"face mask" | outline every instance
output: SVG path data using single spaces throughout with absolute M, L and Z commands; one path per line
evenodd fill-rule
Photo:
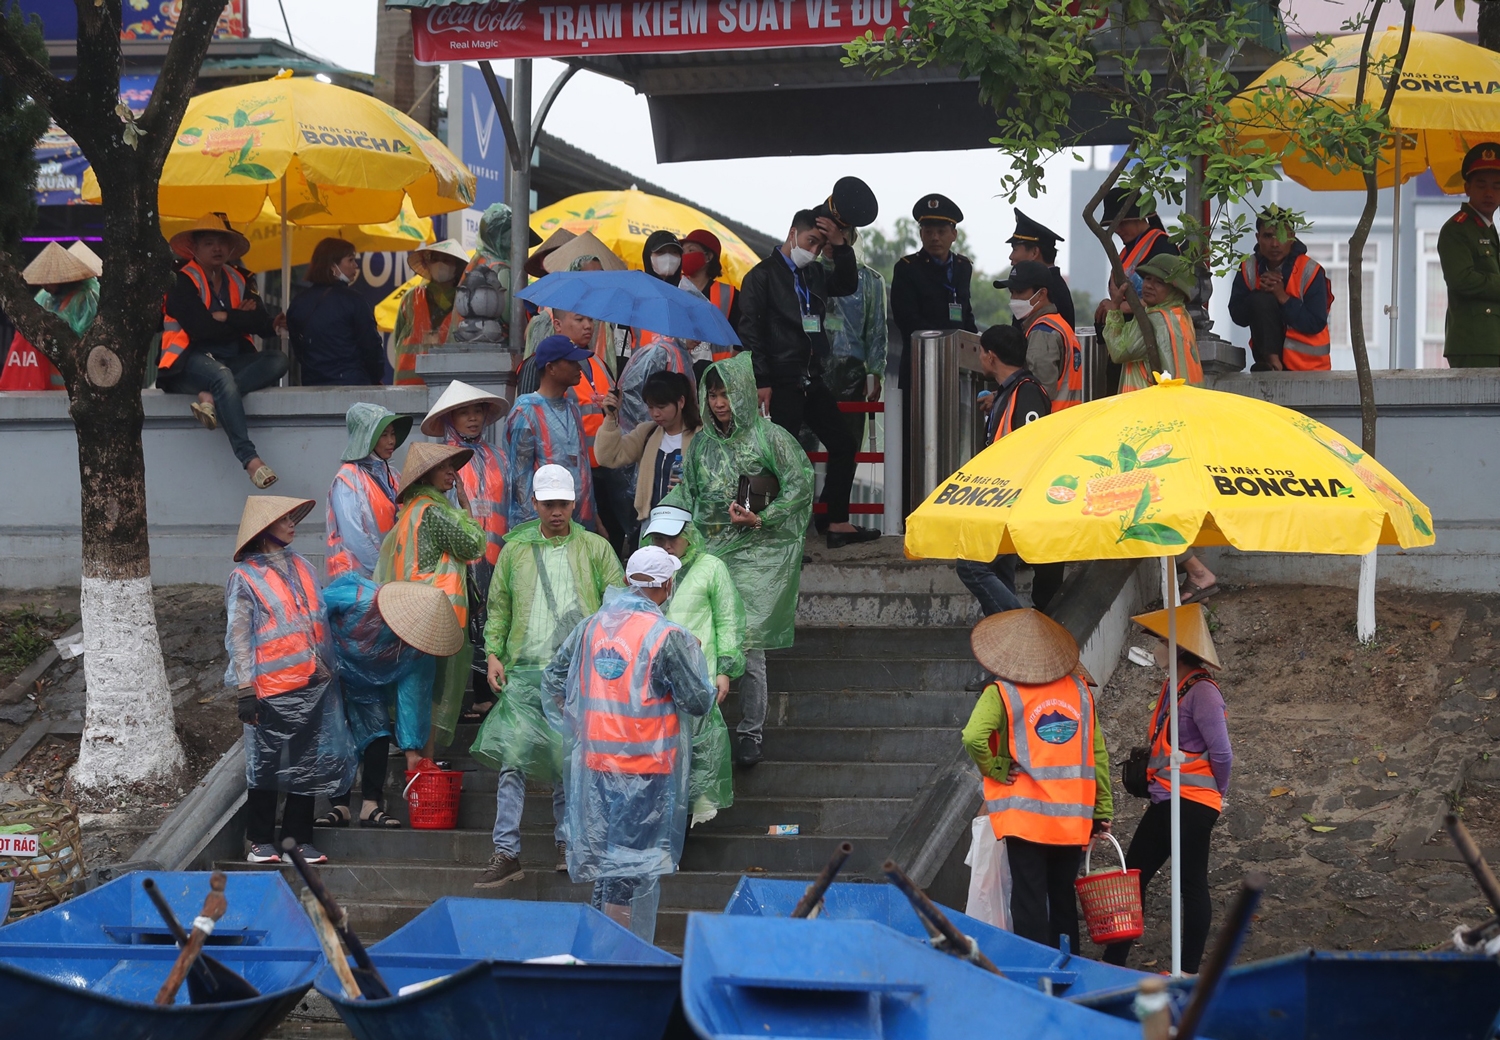
M 456 264 L 444 261 L 434 261 L 429 263 L 428 270 L 430 279 L 435 282 L 444 283 L 451 281 L 456 273 Z
M 653 255 L 651 259 L 653 271 L 660 276 L 667 277 L 677 272 L 682 263 L 682 258 L 672 253 L 659 253 Z
M 335 267 L 333 271 L 335 277 L 340 281 L 347 284 L 350 282 L 350 278 L 339 268 Z
M 1019 320 L 1024 319 L 1030 314 L 1034 307 L 1033 299 L 1022 299 L 1012 298 L 1009 302 L 1010 309 L 1014 317 Z
M 681 259 L 681 270 L 684 275 L 692 277 L 698 274 L 706 265 L 709 259 L 707 254 L 695 252 L 684 253 Z
M 799 246 L 794 246 L 790 252 L 790 258 L 794 265 L 799 269 L 804 268 L 816 259 L 816 254 L 804 249 Z

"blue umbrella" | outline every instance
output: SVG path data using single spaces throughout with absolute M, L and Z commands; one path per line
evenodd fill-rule
M 591 272 L 552 272 L 516 294 L 537 306 L 554 307 L 596 319 L 685 340 L 694 340 L 723 346 L 740 345 L 740 340 L 719 308 L 700 296 L 639 271 Z

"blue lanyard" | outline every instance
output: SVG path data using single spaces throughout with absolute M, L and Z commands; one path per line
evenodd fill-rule
M 955 302 L 957 301 L 957 295 L 953 277 L 954 267 L 954 257 L 950 250 L 949 258 L 943 266 L 944 276 L 944 283 L 950 294 L 950 299 Z M 935 260 L 930 262 L 937 263 Z
M 810 290 L 805 283 L 803 271 L 796 266 L 787 256 L 778 249 L 777 253 L 782 256 L 783 260 L 792 272 L 794 277 L 794 287 L 797 293 L 802 313 L 807 314 L 813 313 L 812 308 Z

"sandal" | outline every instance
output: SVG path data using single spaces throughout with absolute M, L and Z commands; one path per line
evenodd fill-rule
M 194 401 L 189 408 L 202 426 L 211 431 L 218 428 L 218 421 L 214 404 Z
M 315 827 L 335 828 L 340 827 L 349 827 L 352 817 L 348 808 L 341 805 L 336 805 L 325 814 L 317 818 L 314 822 Z
M 1205 600 L 1219 592 L 1221 588 L 1215 583 L 1206 587 L 1197 586 L 1192 580 L 1188 578 L 1180 591 L 1179 600 L 1180 605 L 1187 605 Z
M 459 722 L 474 723 L 482 721 L 495 705 L 495 701 L 481 703 L 475 703 L 461 713 Z
M 359 822 L 360 827 L 381 828 L 399 828 L 403 825 L 398 819 L 387 814 L 382 809 L 375 809 L 369 817 L 362 817 Z
M 269 466 L 263 464 L 249 477 L 256 488 L 264 490 L 277 482 L 277 476 Z

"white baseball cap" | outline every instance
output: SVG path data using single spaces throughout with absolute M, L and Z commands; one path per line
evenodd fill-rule
M 575 483 L 572 474 L 565 468 L 556 464 L 548 464 L 542 466 L 535 471 L 532 478 L 532 497 L 538 501 L 576 501 Z
M 633 587 L 658 588 L 665 586 L 672 578 L 681 566 L 681 561 L 660 547 L 648 546 L 634 552 L 628 561 L 625 570 L 627 582 Z
M 655 534 L 660 534 L 670 537 L 674 537 L 681 533 L 692 519 L 692 515 L 689 511 L 676 507 L 662 505 L 651 510 L 647 523 L 641 533 L 643 537 Z

